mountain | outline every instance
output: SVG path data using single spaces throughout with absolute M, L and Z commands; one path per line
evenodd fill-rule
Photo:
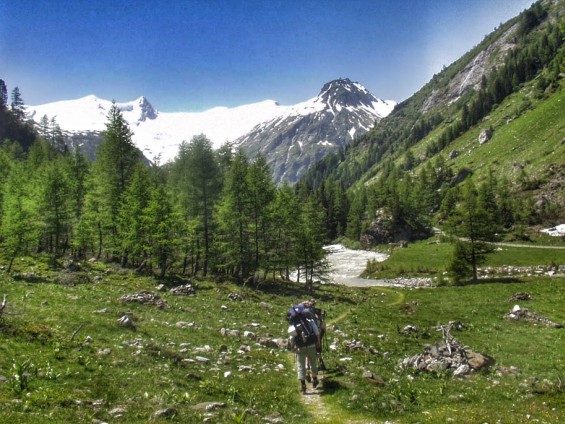
M 189 141 L 194 135 L 205 134 L 217 149 L 224 143 L 239 140 L 239 144 L 251 153 L 259 149 L 270 154 L 270 148 L 264 149 L 260 146 L 253 146 L 253 142 L 262 143 L 263 139 L 254 135 L 261 129 L 272 129 L 279 134 L 282 129 L 289 127 L 289 119 L 300 123 L 293 127 L 297 134 L 304 133 L 300 140 L 302 144 L 308 146 L 317 133 L 318 152 L 307 163 L 322 157 L 337 146 L 352 140 L 354 136 L 366 131 L 379 119 L 389 113 L 395 102 L 384 102 L 374 97 L 362 85 L 346 80 L 338 80 L 326 84 L 319 96 L 297 105 L 285 106 L 270 100 L 230 108 L 217 107 L 201 112 L 186 112 L 168 113 L 157 111 L 145 97 L 117 105 L 134 133 L 132 140 L 147 158 L 152 160 L 158 157 L 161 164 L 174 159 L 181 141 Z M 90 95 L 79 99 L 57 102 L 35 106 L 26 106 L 28 116 L 38 125 L 43 116 L 55 119 L 69 143 L 82 149 L 90 158 L 94 158 L 96 148 L 102 139 L 101 133 L 104 129 L 112 102 Z M 307 154 L 302 154 L 296 158 L 303 161 Z M 295 166 L 302 171 L 305 165 L 301 163 Z
M 565 3 L 561 0 L 540 0 L 516 17 L 502 24 L 470 51 L 436 75 L 415 94 L 398 105 L 372 129 L 356 139 L 345 150 L 330 154 L 312 166 L 298 183 L 317 193 L 324 193 L 319 200 L 331 213 L 329 191 L 338 181 L 351 205 L 351 210 L 340 212 L 343 219 L 336 228 L 347 228 L 348 237 L 371 245 L 421 237 L 433 225 L 441 226 L 461 195 L 461 184 L 467 180 L 495 199 L 491 204 L 500 233 L 507 232 L 518 238 L 523 237 L 522 229 L 528 226 L 553 226 L 565 220 L 565 143 L 564 123 L 565 101 L 565 18 Z M 344 235 L 335 230 L 332 235 Z
M 287 108 L 271 100 L 264 101 L 232 108 L 218 107 L 202 112 L 189 112 L 167 113 L 157 111 L 144 96 L 133 101 L 117 104 L 133 132 L 133 142 L 147 158 L 152 160 L 158 156 L 161 163 L 173 160 L 178 151 L 178 147 L 181 142 L 190 140 L 194 135 L 205 134 L 217 148 L 226 141 L 232 141 L 249 131 L 260 122 L 271 119 L 284 112 Z M 43 116 L 55 119 L 63 131 L 64 136 L 74 145 L 80 146 L 92 159 L 97 145 L 102 141 L 101 133 L 104 129 L 112 102 L 90 95 L 79 99 L 57 102 L 36 106 L 27 106 L 27 115 L 38 124 Z
M 286 112 L 268 121 L 260 123 L 247 134 L 237 139 L 234 144 L 242 149 L 251 157 L 262 154 L 271 168 L 275 182 L 279 183 L 284 180 L 294 183 L 306 172 L 310 165 L 317 162 L 329 153 L 334 152 L 350 143 L 357 137 L 371 129 L 375 123 L 390 113 L 396 104 L 392 101 L 385 101 L 378 99 L 359 83 L 344 79 L 337 79 L 324 85 L 318 96 L 289 108 Z

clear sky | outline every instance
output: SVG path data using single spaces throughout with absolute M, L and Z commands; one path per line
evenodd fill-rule
M 534 0 L 0 0 L 0 78 L 5 81 L 9 91 L 18 85 L 25 103 L 32 105 L 77 98 L 92 94 L 102 98 L 122 102 L 133 100 L 143 95 L 160 111 L 200 111 L 216 106 L 234 106 L 270 99 L 286 104 L 293 104 L 316 96 L 324 83 L 340 77 L 359 82 L 379 98 L 400 101 L 407 98 L 421 87 L 436 73 L 476 45 L 497 26 L 530 6 Z

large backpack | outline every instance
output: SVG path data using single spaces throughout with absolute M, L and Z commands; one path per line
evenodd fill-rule
M 314 318 L 311 313 L 311 311 L 303 307 L 303 305 L 297 305 L 292 307 L 287 315 L 287 319 L 289 323 L 289 333 L 293 338 L 293 343 L 298 347 L 302 347 L 315 344 L 317 337 L 314 331 Z

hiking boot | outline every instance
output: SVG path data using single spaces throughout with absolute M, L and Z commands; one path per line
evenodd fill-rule
M 301 382 L 301 392 L 302 394 L 306 393 L 306 383 L 303 379 Z
M 319 381 L 317 377 L 314 377 L 312 381 L 313 388 L 317 388 L 317 387 L 319 383 Z

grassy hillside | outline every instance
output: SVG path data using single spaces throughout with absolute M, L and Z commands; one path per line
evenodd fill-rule
M 314 296 L 327 314 L 329 344 L 335 349 L 323 351 L 327 369 L 317 406 L 299 393 L 292 354 L 281 348 L 261 345 L 260 340 L 286 337 L 284 315 L 289 305 L 305 298 L 302 286 L 289 283 L 265 283 L 258 288 L 206 281 L 193 281 L 194 296 L 177 296 L 155 289 L 162 281 L 101 263 L 80 263 L 80 270 L 62 271 L 24 257 L 17 264 L 17 274 L 0 274 L 0 294 L 7 294 L 7 305 L 0 319 L 0 422 L 7 423 L 119 422 L 124 423 L 155 422 L 267 422 L 360 423 L 529 422 L 552 423 L 565 420 L 564 388 L 565 358 L 563 329 L 547 327 L 540 322 L 524 322 L 503 319 L 516 302 L 557 323 L 565 322 L 561 301 L 565 295 L 565 279 L 544 277 L 512 282 L 413 290 L 380 287 L 359 289 L 331 286 L 318 287 Z M 405 358 L 420 354 L 426 346 L 443 340 L 436 326 L 459 320 L 464 326 L 450 333 L 461 343 L 496 360 L 490 369 L 458 377 L 447 371 L 432 373 L 399 366 Z M 158 295 L 167 306 L 121 302 L 122 295 L 141 294 L 144 290 Z M 528 292 L 533 300 L 517 302 L 508 299 L 517 292 Z M 126 313 L 133 321 L 134 327 L 122 327 L 117 321 Z M 179 279 L 165 282 L 167 289 L 190 282 Z M 240 336 L 222 335 L 222 329 L 239 330 Z M 408 324 L 418 329 L 406 335 L 402 330 Z M 233 292 L 241 296 L 241 300 L 228 299 Z
M 538 1 L 530 9 L 499 27 L 468 53 L 435 76 L 420 90 L 401 104 L 375 127 L 338 155 L 330 156 L 312 168 L 301 184 L 315 191 L 324 191 L 330 183 L 337 182 L 348 191 L 348 199 L 358 208 L 352 218 L 350 209 L 348 221 L 356 223 L 357 228 L 343 233 L 357 242 L 361 231 L 373 225 L 375 213 L 383 209 L 393 212 L 395 224 L 403 221 L 428 225 L 427 220 L 439 226 L 447 217 L 437 214 L 447 193 L 469 177 L 477 187 L 493 174 L 497 179 L 493 184 L 507 184 L 508 192 L 520 210 L 514 220 L 522 225 L 554 225 L 565 219 L 565 197 L 562 192 L 565 179 L 565 131 L 563 118 L 565 97 L 563 28 L 563 2 Z M 418 205 L 410 205 L 399 214 L 397 197 L 408 203 L 407 196 L 418 196 L 408 189 L 419 183 L 424 187 L 434 186 L 425 196 L 434 198 L 417 219 L 405 215 Z M 479 144 L 479 137 L 484 130 L 492 131 L 492 137 L 484 144 Z M 366 214 L 363 218 L 358 211 L 365 206 Z M 396 193 L 398 182 L 404 185 Z M 325 194 L 319 198 L 325 206 Z

